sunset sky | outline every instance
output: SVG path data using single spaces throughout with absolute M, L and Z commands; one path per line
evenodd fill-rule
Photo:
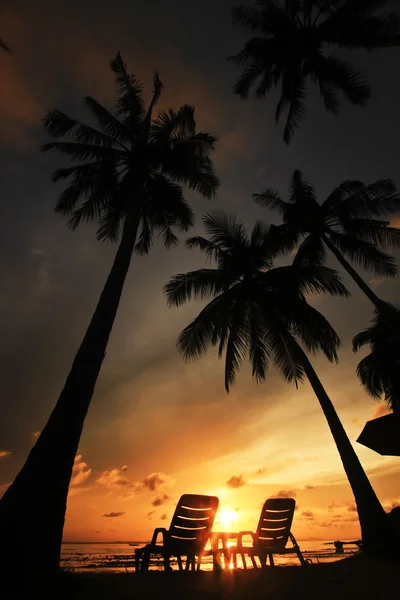
M 117 0 L 100 2 L 93 0 L 2 0 L 0 11 L 0 36 L 12 47 L 14 54 L 0 53 L 0 182 L 1 196 L 0 385 L 0 495 L 15 477 L 54 406 L 110 268 L 116 246 L 95 241 L 95 228 L 86 225 L 73 233 L 53 210 L 60 187 L 51 183 L 51 171 L 67 164 L 63 155 L 39 153 L 39 145 L 48 140 L 39 121 L 51 107 L 85 120 L 82 97 L 90 95 L 112 108 L 116 92 L 108 62 L 118 50 L 150 91 L 153 71 L 157 68 L 166 89 L 160 106 L 176 108 L 185 103 L 195 104 L 198 126 L 220 138 L 214 161 L 222 183 L 217 200 L 210 202 L 188 193 L 197 217 L 194 234 L 201 233 L 201 215 L 214 207 L 237 213 L 250 229 L 257 217 L 277 223 L 276 217 L 253 204 L 251 194 L 272 186 L 285 195 L 293 169 L 300 169 L 316 187 L 321 200 L 344 178 L 368 182 L 391 177 L 400 185 L 400 81 L 398 75 L 400 48 L 371 53 L 353 52 L 348 57 L 366 73 L 373 87 L 373 97 L 366 108 L 355 108 L 345 103 L 339 116 L 326 115 L 316 90 L 310 90 L 305 122 L 288 148 L 282 140 L 282 129 L 275 126 L 276 93 L 262 101 L 243 101 L 231 92 L 238 70 L 225 59 L 239 50 L 247 34 L 231 26 L 230 0 Z M 177 309 L 167 309 L 161 288 L 173 274 L 201 267 L 204 257 L 183 247 L 166 251 L 157 243 L 148 257 L 134 257 L 113 332 L 76 458 L 68 505 L 64 540 L 148 540 L 154 527 L 167 525 L 181 493 L 212 493 L 221 498 L 217 529 L 254 529 L 265 497 L 294 496 L 298 505 L 292 530 L 298 539 L 344 539 L 360 536 L 355 503 L 328 426 L 309 385 L 288 386 L 272 369 L 267 383 L 256 385 L 246 364 L 229 396 L 224 391 L 223 364 L 212 351 L 201 362 L 185 365 L 175 351 L 176 336 L 203 305 L 199 302 Z M 344 273 L 351 299 L 316 298 L 314 303 L 341 335 L 340 366 L 331 365 L 322 357 L 311 358 L 385 509 L 400 503 L 400 459 L 376 454 L 354 442 L 367 420 L 386 411 L 363 392 L 354 369 L 364 354 L 352 355 L 351 340 L 372 318 L 372 307 Z M 397 282 L 361 273 L 383 299 L 395 302 Z

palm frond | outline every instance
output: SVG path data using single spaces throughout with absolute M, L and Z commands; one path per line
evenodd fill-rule
M 340 206 L 343 201 L 361 192 L 365 189 L 365 184 L 360 181 L 354 180 L 345 180 L 335 187 L 333 191 L 328 196 L 322 204 L 322 208 L 325 214 L 328 215 L 332 213 L 338 205 Z
M 216 345 L 221 334 L 221 320 L 225 323 L 223 316 L 229 313 L 231 309 L 231 296 L 228 294 L 221 294 L 208 303 L 204 309 L 199 314 L 180 334 L 178 338 L 177 345 L 178 350 L 187 362 L 200 358 L 207 350 L 209 346 Z
M 144 210 L 150 219 L 154 220 L 154 225 L 159 220 L 164 221 L 169 225 L 175 226 L 182 231 L 186 231 L 194 225 L 194 214 L 190 206 L 184 197 L 182 187 L 161 174 L 153 174 L 147 181 L 146 188 L 147 201 Z
M 121 151 L 114 148 L 87 143 L 67 142 L 51 142 L 41 146 L 42 153 L 55 149 L 70 156 L 71 160 L 92 160 L 96 161 L 103 160 L 108 162 L 113 161 L 117 161 L 121 156 Z
M 65 136 L 69 136 L 75 140 L 84 144 L 91 144 L 108 147 L 112 147 L 114 140 L 109 135 L 69 117 L 61 111 L 55 109 L 49 110 L 43 121 L 46 132 L 54 138 L 58 139 Z
M 314 68 L 315 74 L 320 81 L 325 82 L 325 85 L 333 85 L 342 91 L 344 95 L 352 104 L 359 105 L 365 105 L 371 96 L 371 91 L 370 87 L 366 82 L 362 73 L 356 69 L 349 63 L 333 56 L 324 56 L 321 54 L 318 59 L 318 63 Z
M 143 88 L 142 84 L 138 81 L 134 73 L 129 73 L 119 51 L 115 58 L 110 61 L 110 66 L 115 75 L 119 90 L 119 97 L 117 105 L 117 114 L 125 118 L 126 124 L 132 127 L 138 124 L 143 119 L 144 115 Z
M 158 141 L 166 141 L 170 142 L 171 138 L 175 135 L 180 139 L 190 137 L 196 135 L 196 124 L 194 114 L 196 109 L 191 105 L 183 105 L 176 111 L 170 109 L 167 111 L 161 110 L 153 121 L 151 130 L 154 138 Z
M 85 103 L 86 105 L 105 133 L 113 139 L 119 141 L 127 141 L 131 139 L 131 133 L 125 125 L 97 101 L 93 98 L 88 96 L 89 97 L 85 97 Z
M 366 186 L 362 189 L 350 196 L 336 208 L 335 214 L 338 218 L 361 217 L 369 218 L 377 216 L 383 216 L 400 210 L 400 194 L 397 194 L 395 185 L 392 180 L 387 179 L 385 180 L 379 180 Z
M 270 353 L 275 366 L 287 382 L 294 382 L 297 387 L 298 382 L 302 382 L 304 377 L 304 370 L 301 358 L 298 352 L 297 342 L 292 335 L 286 328 L 284 323 L 280 322 L 279 315 L 272 314 L 268 320 L 267 331 Z
M 261 18 L 262 12 L 255 7 L 241 6 L 231 7 L 231 12 L 233 19 L 233 23 L 249 31 L 253 32 L 262 29 Z
M 292 80 L 288 97 L 289 101 L 289 109 L 287 119 L 284 130 L 284 134 L 283 138 L 286 143 L 289 144 L 296 130 L 299 126 L 305 112 L 305 102 L 304 102 L 306 94 L 306 80 L 304 76 L 299 76 L 294 80 Z
M 164 292 L 169 306 L 179 306 L 192 299 L 203 299 L 212 297 L 225 291 L 226 287 L 226 279 L 223 272 L 217 269 L 198 269 L 200 270 L 174 275 L 164 287 Z
M 319 235 L 313 234 L 309 234 L 302 243 L 298 249 L 295 257 L 293 261 L 293 266 L 311 266 L 324 265 L 326 258 L 326 251 L 325 246 Z
M 230 320 L 230 328 L 226 343 L 225 356 L 225 388 L 227 392 L 234 383 L 236 374 L 246 356 L 249 342 L 248 327 L 248 308 L 246 303 L 241 303 L 236 301 L 232 306 Z
M 337 350 L 341 344 L 339 336 L 324 316 L 317 310 L 303 301 L 301 302 L 293 302 L 292 306 L 293 314 L 293 322 L 292 329 L 295 334 L 304 344 L 309 351 L 315 354 L 321 350 L 330 362 L 338 362 Z
M 153 78 L 153 96 L 148 109 L 144 122 L 147 132 L 151 131 L 150 130 L 153 110 L 159 99 L 161 95 L 163 88 L 163 84 L 160 79 L 158 71 L 156 71 Z
M 233 215 L 229 215 L 220 210 L 216 210 L 208 213 L 203 216 L 203 222 L 206 233 L 209 235 L 211 242 L 218 245 L 223 250 L 232 250 L 235 246 L 240 245 L 244 247 L 248 246 L 249 242 L 247 235 L 242 222 L 237 220 L 237 218 Z
M 296 228 L 289 224 L 284 223 L 284 224 L 278 226 L 272 225 L 270 227 L 269 233 L 267 241 L 268 242 L 267 246 L 270 253 L 274 257 L 278 255 L 291 253 L 295 250 L 299 242 L 299 234 Z
M 205 238 L 200 236 L 195 236 L 186 240 L 186 244 L 189 249 L 198 248 L 205 253 L 207 262 L 215 260 L 219 265 L 225 254 L 224 250 L 216 244 Z
M 152 245 L 153 238 L 154 228 L 149 219 L 145 216 L 143 216 L 141 222 L 141 227 L 139 237 L 137 242 L 135 246 L 135 252 L 139 255 L 143 256 L 148 254 Z
M 325 109 L 329 112 L 331 112 L 336 115 L 339 112 L 340 104 L 335 87 L 331 82 L 318 78 L 316 78 L 319 86 L 320 92 L 324 102 Z
M 114 164 L 101 161 L 74 166 L 68 169 L 59 169 L 53 173 L 53 181 L 73 175 L 73 178 L 69 185 L 61 192 L 55 208 L 56 211 L 64 215 L 72 214 L 73 215 L 69 222 L 70 225 L 74 230 L 81 220 L 92 220 L 100 215 L 116 191 L 118 183 Z M 77 204 L 82 198 L 84 201 L 82 207 L 77 208 Z M 75 218 L 74 211 L 80 216 Z
M 292 203 L 298 203 L 302 208 L 304 210 L 312 205 L 316 205 L 316 194 L 315 187 L 308 182 L 303 179 L 303 173 L 299 170 L 295 170 L 293 173 L 289 190 L 290 192 L 290 199 Z
M 265 208 L 269 208 L 278 212 L 282 216 L 284 216 L 289 205 L 289 203 L 283 201 L 279 195 L 279 192 L 271 188 L 266 188 L 263 192 L 259 194 L 255 193 L 251 196 L 256 203 Z
M 344 232 L 350 235 L 366 241 L 372 244 L 380 246 L 382 248 L 400 248 L 400 229 L 394 227 L 390 227 L 388 221 L 381 221 L 373 219 L 356 219 L 352 218 L 348 220 L 341 219 L 341 222 Z
M 249 355 L 252 367 L 252 374 L 258 383 L 266 379 L 267 374 L 268 364 L 270 357 L 270 350 L 268 342 L 268 331 L 265 325 L 264 312 L 260 306 L 254 303 L 250 305 L 249 326 L 249 336 L 250 340 L 249 351 Z
M 251 89 L 255 83 L 258 78 L 263 74 L 263 69 L 261 64 L 256 61 L 252 61 L 244 68 L 242 72 L 234 86 L 234 93 L 244 99 L 248 98 Z M 233 56 L 231 60 L 235 59 Z
M 381 251 L 374 245 L 359 238 L 355 238 L 349 235 L 331 231 L 329 235 L 330 241 L 346 256 L 353 262 L 365 270 L 371 271 L 380 276 L 393 277 L 397 274 L 397 269 L 395 260 L 390 256 Z

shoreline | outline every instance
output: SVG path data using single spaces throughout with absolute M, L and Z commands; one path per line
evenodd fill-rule
M 148 600 L 158 600 L 164 597 L 175 600 L 278 600 L 291 600 L 295 598 L 311 600 L 362 600 L 375 600 L 379 598 L 393 597 L 393 590 L 397 589 L 400 560 L 385 560 L 368 558 L 360 554 L 329 564 L 316 564 L 306 567 L 294 566 L 241 570 L 229 570 L 219 573 L 202 571 L 198 572 L 165 573 L 160 571 L 154 571 L 143 574 L 124 573 L 118 574 L 94 574 L 61 572 L 52 580 L 33 581 L 25 582 L 24 590 L 14 588 L 3 596 L 5 600 L 12 600 L 33 597 L 63 600 L 138 600 L 144 598 Z M 13 586 L 17 585 L 14 579 Z

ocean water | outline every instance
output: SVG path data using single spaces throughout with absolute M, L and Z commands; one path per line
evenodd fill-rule
M 61 557 L 61 566 L 66 569 L 78 572 L 134 572 L 134 548 L 143 546 L 145 542 L 133 542 L 138 546 L 132 546 L 125 542 L 119 543 L 63 543 Z M 327 545 L 322 541 L 301 541 L 299 545 L 305 558 L 310 559 L 313 563 L 338 561 L 359 551 L 356 545 L 344 545 L 344 553 L 337 553 L 332 545 Z M 296 555 L 289 554 L 284 556 L 274 555 L 275 565 L 298 565 L 299 561 Z M 152 558 L 149 569 L 159 570 L 163 568 L 162 559 Z M 212 557 L 205 557 L 202 562 L 202 570 L 212 570 Z M 171 563 L 172 569 L 177 569 L 176 561 L 172 558 Z M 238 555 L 237 564 L 238 568 L 242 568 L 241 559 Z M 251 567 L 250 559 L 246 557 L 247 566 Z M 329 543 L 333 540 L 325 540 Z

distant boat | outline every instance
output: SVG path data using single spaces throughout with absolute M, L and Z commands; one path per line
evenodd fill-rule
M 131 542 L 130 541 L 129 546 L 137 546 L 140 544 L 137 542 Z
M 343 541 L 337 540 L 336 541 L 330 542 L 324 542 L 324 545 L 329 545 L 333 544 L 335 547 L 337 553 L 341 553 L 344 551 L 343 547 L 345 544 L 352 545 L 357 545 L 360 550 L 362 549 L 362 540 L 347 541 Z

